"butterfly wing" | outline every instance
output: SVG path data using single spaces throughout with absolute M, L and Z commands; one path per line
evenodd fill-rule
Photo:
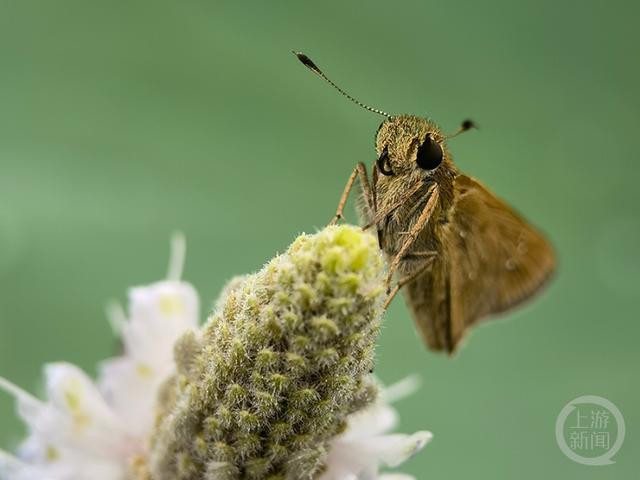
M 407 286 L 411 305 L 416 298 L 420 300 L 412 307 L 417 324 L 426 342 L 432 349 L 453 352 L 468 329 L 482 319 L 505 311 L 522 303 L 541 289 L 553 273 L 555 264 L 553 249 L 544 237 L 511 208 L 477 181 L 465 175 L 458 175 L 454 181 L 454 202 L 448 220 L 438 231 L 443 252 L 432 270 Z
M 451 342 L 450 275 L 448 270 L 450 266 L 441 253 L 431 259 L 431 264 L 429 270 L 419 276 L 404 287 L 403 291 L 422 340 L 431 350 L 452 352 L 454 347 Z

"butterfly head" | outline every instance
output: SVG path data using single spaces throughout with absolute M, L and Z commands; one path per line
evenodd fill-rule
M 399 115 L 386 119 L 380 126 L 376 135 L 377 168 L 381 174 L 386 176 L 409 175 L 418 175 L 426 178 L 435 175 L 439 170 L 447 167 L 451 168 L 451 160 L 446 145 L 446 137 L 435 123 L 427 119 L 412 115 Z

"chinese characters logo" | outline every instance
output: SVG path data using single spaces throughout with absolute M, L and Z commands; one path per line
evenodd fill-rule
M 571 401 L 561 410 L 556 422 L 556 439 L 561 450 L 569 458 L 579 463 L 587 465 L 606 465 L 614 463 L 611 459 L 621 447 L 624 440 L 625 432 L 624 420 L 620 411 L 614 404 L 605 398 L 590 395 L 579 397 Z

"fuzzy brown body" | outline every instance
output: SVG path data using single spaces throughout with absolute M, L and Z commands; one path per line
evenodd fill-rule
M 385 155 L 386 167 L 392 174 L 380 175 L 374 164 L 373 183 L 369 189 L 364 188 L 359 210 L 366 224 L 382 212 L 389 212 L 372 227 L 377 229 L 381 246 L 391 265 L 399 255 L 396 274 L 399 279 L 409 279 L 403 289 L 412 314 L 425 343 L 434 350 L 454 351 L 469 328 L 483 318 L 502 312 L 526 300 L 542 287 L 553 271 L 555 262 L 552 248 L 541 234 L 528 224 L 506 204 L 477 181 L 461 173 L 453 163 L 445 143 L 446 138 L 432 121 L 416 116 L 400 115 L 384 121 L 375 137 L 378 156 Z M 443 151 L 441 163 L 432 169 L 419 168 L 416 162 L 419 147 L 427 137 Z M 425 215 L 429 217 L 427 223 L 420 223 Z

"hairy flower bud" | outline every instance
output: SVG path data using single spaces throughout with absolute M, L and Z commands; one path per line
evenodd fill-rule
M 313 479 L 322 474 L 330 440 L 343 431 L 349 415 L 371 403 L 376 394 L 375 387 L 368 379 L 373 363 L 374 344 L 379 330 L 383 289 L 383 263 L 375 238 L 353 226 L 327 227 L 316 235 L 301 235 L 285 253 L 272 260 L 259 273 L 232 280 L 200 334 L 188 333 L 176 344 L 175 353 L 178 372 L 165 387 L 160 400 L 156 430 L 152 437 L 149 469 L 153 480 L 250 479 Z

